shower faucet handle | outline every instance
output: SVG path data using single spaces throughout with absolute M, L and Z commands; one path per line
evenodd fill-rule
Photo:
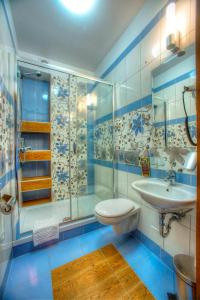
M 32 150 L 31 146 L 26 146 L 28 147 L 22 147 L 20 148 L 20 152 L 24 153 L 29 150 Z

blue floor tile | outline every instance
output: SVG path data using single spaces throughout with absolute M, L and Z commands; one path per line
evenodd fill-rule
M 136 262 L 146 260 L 146 259 L 150 254 L 151 252 L 139 241 L 131 237 L 129 237 L 129 239 L 122 244 L 123 245 L 118 246 L 118 249 L 127 261 L 132 265 L 133 262 Z
M 8 279 L 9 284 L 12 286 L 13 282 L 15 284 L 19 284 L 19 285 L 25 281 L 30 280 L 30 281 L 38 278 L 44 273 L 46 273 L 50 271 L 49 257 L 48 256 L 46 250 L 40 250 L 38 251 L 34 251 L 29 253 L 13 259 L 11 263 L 11 267 Z
M 84 254 L 81 248 L 80 239 L 81 238 L 77 237 L 75 238 L 69 239 L 61 242 L 48 248 L 47 251 L 50 261 L 50 265 L 51 269 L 53 269 L 65 264 L 80 257 L 80 256 L 84 255 Z
M 167 292 L 174 293 L 174 272 L 169 268 L 156 256 L 147 248 L 139 241 L 134 239 L 135 238 L 130 238 L 127 242 L 118 247 L 119 250 L 130 265 L 136 273 L 152 293 L 156 298 L 158 300 L 167 300 Z
M 112 228 L 108 226 L 109 227 L 104 227 L 88 233 L 82 235 L 80 238 L 82 250 L 83 250 L 84 254 L 90 253 L 90 252 L 94 251 L 99 248 L 110 243 L 115 243 L 113 242 L 117 241 L 117 235 L 113 232 Z
M 16 258 L 12 260 L 11 266 L 4 294 L 3 300 L 49 300 L 53 299 L 51 281 L 51 270 L 57 267 L 95 250 L 109 243 L 113 243 L 136 273 L 141 279 L 157 300 L 167 300 L 167 292 L 174 292 L 174 272 L 167 266 L 156 256 L 140 241 L 129 235 L 116 235 L 110 226 L 107 226 L 55 244 L 47 248 L 32 252 Z
M 19 285 L 15 284 L 12 285 L 12 288 L 8 285 L 5 291 L 4 295 L 3 300 L 53 300 L 52 290 L 51 277 L 51 273 L 49 272 L 45 273 L 37 279 L 35 278 L 32 280 L 28 280 Z

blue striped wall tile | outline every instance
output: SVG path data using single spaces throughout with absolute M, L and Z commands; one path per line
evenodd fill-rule
M 114 166 L 115 169 L 126 172 L 135 174 L 140 175 L 142 175 L 141 171 L 141 167 L 136 166 L 132 165 L 125 164 L 121 163 L 115 163 Z
M 181 118 L 177 118 L 169 120 L 166 121 L 166 125 L 172 125 L 181 124 L 185 122 L 185 117 Z M 155 125 L 154 126 L 157 128 L 161 127 L 165 125 L 165 122 L 157 122 L 153 124 Z M 188 121 L 191 122 L 196 121 L 196 115 L 192 115 L 188 117 Z
M 163 262 L 167 265 L 168 265 L 168 267 L 172 269 L 173 270 L 174 270 L 173 259 L 174 258 L 163 249 L 161 247 L 160 257 Z
M 191 176 L 190 174 L 182 173 L 178 173 L 177 171 L 176 176 L 176 180 L 178 183 L 187 184 L 185 185 L 190 185 L 191 183 Z
M 105 167 L 114 168 L 117 170 L 134 174 L 141 175 L 142 177 L 142 172 L 141 167 L 117 162 L 113 163 L 110 161 L 106 161 L 94 159 L 94 161 L 93 159 L 94 164 L 100 165 Z M 176 172 L 176 181 L 179 183 L 195 186 L 196 186 L 196 175 L 193 175 L 185 173 Z M 150 168 L 150 177 L 154 178 L 158 178 L 162 179 L 166 178 L 167 174 L 167 172 L 166 170 Z
M 151 177 L 156 178 L 161 178 L 162 179 L 166 177 L 167 175 L 167 171 L 158 169 L 151 168 L 150 172 L 151 170 Z
M 107 121 L 111 120 L 113 118 L 113 114 L 111 113 L 106 115 L 105 115 L 97 119 L 96 118 L 95 125 L 98 125 Z
M 145 97 L 137 100 L 137 101 L 131 103 L 119 109 L 114 112 L 114 116 L 117 117 L 123 116 L 125 114 L 141 108 L 145 106 L 153 104 L 152 103 L 152 95 L 149 95 Z
M 106 226 L 98 222 L 94 222 L 89 224 L 84 225 L 83 229 L 84 233 L 87 233 L 100 228 Z
M 13 169 L 9 171 L 5 174 L 5 175 L 0 178 L 0 189 L 1 189 L 6 186 L 6 184 L 10 181 L 15 178 L 15 170 Z
M 99 165 L 110 168 L 113 168 L 113 162 L 111 161 L 107 161 L 95 159 L 93 159 L 93 163 Z
M 197 186 L 197 176 L 195 175 L 191 175 L 191 179 L 190 184 L 195 187 Z
M 60 241 L 64 240 L 74 237 L 81 235 L 84 233 L 84 228 L 82 225 L 81 227 L 77 227 L 72 229 L 61 232 L 60 233 L 59 240 L 62 240 Z
M 115 117 L 120 117 L 127 113 L 131 112 L 135 110 L 139 109 L 148 105 L 152 105 L 152 95 L 149 95 L 145 97 L 131 103 L 115 111 L 114 114 Z M 98 125 L 107 121 L 111 120 L 113 117 L 113 115 L 112 114 L 108 114 L 104 116 L 100 118 L 99 118 L 95 121 L 95 125 Z
M 160 257 L 160 253 L 161 249 L 159 245 L 154 242 L 141 232 L 142 231 L 136 230 L 136 237 L 152 251 L 156 256 Z
M 195 76 L 196 70 L 194 69 L 177 77 L 157 87 L 152 89 L 152 92 L 155 93 L 156 93 L 173 85 L 177 83 L 187 79 Z
M 145 27 L 130 43 L 126 48 L 114 61 L 102 74 L 100 77 L 100 78 L 104 79 L 108 74 L 112 72 L 123 59 L 140 43 L 147 35 L 156 25 L 161 19 L 164 16 L 166 7 L 170 1 L 167 1 L 166 5 L 164 5 L 161 9 L 152 19 Z
M 14 258 L 20 256 L 29 252 L 33 250 L 34 249 L 32 240 L 31 242 L 24 243 L 20 245 L 17 245 L 13 247 L 13 256 Z

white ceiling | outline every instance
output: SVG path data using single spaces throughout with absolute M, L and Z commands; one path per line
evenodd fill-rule
M 18 45 L 20 50 L 77 67 L 91 71 L 95 71 L 97 67 L 104 57 L 109 51 L 120 36 L 128 26 L 143 4 L 145 0 L 96 0 L 96 3 L 91 12 L 83 16 L 74 15 L 65 9 L 59 0 L 10 0 L 10 4 L 17 37 Z

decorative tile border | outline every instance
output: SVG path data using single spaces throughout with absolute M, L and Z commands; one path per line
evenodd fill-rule
M 166 121 L 166 125 L 170 125 L 181 124 L 185 122 L 185 118 L 183 117 L 184 118 L 179 118 L 168 120 Z M 165 125 L 164 122 L 156 122 L 158 123 L 154 123 L 154 126 L 157 128 L 161 127 Z M 191 115 L 193 116 L 189 116 L 188 119 L 189 122 L 193 122 L 196 121 L 196 115 Z
M 152 103 L 152 96 L 151 94 L 143 98 L 139 99 L 134 102 L 127 105 L 117 110 L 115 110 L 114 115 L 115 119 L 116 117 L 120 117 L 127 113 L 134 111 L 148 105 L 151 105 Z M 113 114 L 111 113 L 96 119 L 95 124 L 96 126 L 112 119 L 113 118 Z
M 110 168 L 114 168 L 117 170 L 126 172 L 134 174 L 141 175 L 142 177 L 141 167 L 137 166 L 120 163 L 112 163 L 114 162 L 100 160 L 94 159 L 94 163 L 101 166 Z M 176 172 L 176 182 L 184 184 L 193 186 L 195 187 L 196 186 L 197 176 L 195 175 L 188 174 L 186 173 Z M 151 173 L 151 177 L 155 178 L 159 178 L 163 179 L 166 178 L 167 174 L 167 172 L 166 170 L 150 168 Z
M 95 124 L 96 126 L 110 120 L 113 118 L 113 114 L 111 112 L 110 114 L 104 115 L 104 116 L 97 119 L 96 118 Z
M 195 186 L 196 186 L 196 182 L 197 176 L 195 175 L 188 174 L 186 173 L 176 172 L 176 182 L 188 185 Z M 166 178 L 167 174 L 167 171 L 164 170 L 151 168 L 151 177 L 156 178 L 162 178 L 160 179 Z
M 142 108 L 143 107 L 150 105 L 152 105 L 152 95 L 150 94 L 143 98 L 139 99 L 138 100 L 131 103 L 115 111 L 114 114 L 115 118 L 119 117 L 123 117 L 122 116 L 133 111 L 135 111 Z

